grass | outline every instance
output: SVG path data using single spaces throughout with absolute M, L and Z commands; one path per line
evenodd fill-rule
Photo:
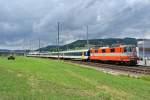
M 8 61 L 7 58 L 1 57 L 0 60 L 0 100 L 150 100 L 150 78 L 148 77 L 144 77 L 139 79 L 127 77 L 125 76 L 115 76 L 107 74 L 88 68 L 83 68 L 79 66 L 67 63 L 60 61 L 56 61 L 52 60 L 35 58 L 17 57 L 15 61 Z

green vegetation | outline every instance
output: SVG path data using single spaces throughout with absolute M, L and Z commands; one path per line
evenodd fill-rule
M 115 76 L 96 71 L 96 70 L 88 68 L 83 68 L 79 66 L 67 63 L 60 61 L 55 61 L 47 59 L 17 57 L 15 61 L 11 61 L 6 58 L 0 58 L 0 100 L 52 100 L 106 100 L 150 100 L 150 82 L 148 78 L 137 79 L 124 76 Z

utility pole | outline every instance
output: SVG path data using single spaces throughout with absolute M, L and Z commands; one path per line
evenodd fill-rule
M 87 30 L 86 34 L 87 40 L 87 48 L 89 48 L 89 44 L 88 35 L 88 24 L 87 26 Z
M 103 47 L 103 41 L 101 39 L 100 45 L 101 43 L 101 47 Z
M 25 39 L 23 39 L 23 44 L 22 42 L 23 46 L 23 48 L 22 46 L 24 57 L 25 55 Z
M 41 42 L 40 37 L 39 39 L 39 52 L 40 54 Z
M 59 29 L 59 24 L 61 23 L 57 22 L 58 28 L 58 61 L 60 59 L 59 56 L 59 48 L 60 50 L 59 45 L 59 34 L 60 36 Z
M 31 53 L 31 40 L 29 40 L 29 49 Z
M 145 65 L 145 36 L 143 36 L 143 65 Z M 144 33 L 144 35 L 145 35 L 145 34 Z
M 69 48 L 69 46 L 68 48 L 69 44 L 66 44 L 67 50 L 68 52 Z
M 56 39 L 55 44 L 56 42 L 55 47 L 56 45 L 55 49 L 55 52 L 59 51 L 58 50 L 58 40 L 56 36 Z

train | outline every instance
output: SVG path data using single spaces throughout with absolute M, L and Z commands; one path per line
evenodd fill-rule
M 72 50 L 56 52 L 40 53 L 29 53 L 28 56 L 36 56 L 43 57 L 54 58 L 58 58 L 58 54 L 59 56 L 59 58 L 62 59 L 80 60 L 83 61 L 96 61 L 112 63 L 121 64 L 133 65 L 137 65 L 138 59 L 139 59 L 138 54 L 138 48 L 136 46 L 128 45 L 121 45 L 123 46 L 109 47 L 104 47 L 94 48 L 78 50 Z

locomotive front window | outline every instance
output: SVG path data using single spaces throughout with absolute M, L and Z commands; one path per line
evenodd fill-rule
M 124 50 L 124 52 L 132 52 L 132 47 L 125 47 Z
M 130 52 L 132 52 L 132 48 L 130 46 Z
M 132 48 L 130 47 L 128 47 L 127 50 L 128 52 L 132 52 Z

